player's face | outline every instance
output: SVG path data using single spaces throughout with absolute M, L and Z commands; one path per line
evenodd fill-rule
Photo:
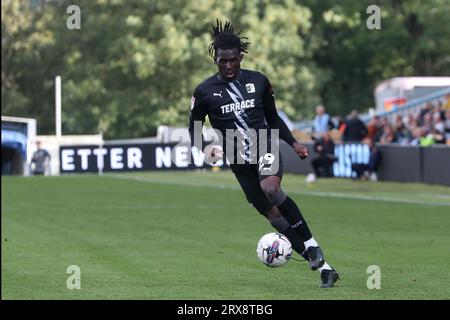
M 238 48 L 232 49 L 218 49 L 216 57 L 216 63 L 218 67 L 219 73 L 222 77 L 228 80 L 233 80 L 238 77 L 240 68 L 240 63 L 242 59 L 242 54 L 240 54 Z

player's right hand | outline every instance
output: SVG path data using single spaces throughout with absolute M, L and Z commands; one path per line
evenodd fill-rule
M 223 156 L 224 153 L 221 146 L 206 146 L 204 152 L 206 161 L 211 164 L 215 164 L 220 160 L 224 157 Z

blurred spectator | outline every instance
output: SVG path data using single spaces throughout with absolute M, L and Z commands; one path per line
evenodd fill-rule
M 373 143 L 391 143 L 412 144 L 424 146 L 430 145 L 434 143 L 446 143 L 450 145 L 450 94 L 440 100 L 436 100 L 419 105 L 419 110 L 414 109 L 405 113 L 394 115 L 393 119 L 391 115 L 382 117 L 376 116 L 371 118 L 366 127 L 364 123 L 359 119 L 357 111 L 352 111 L 345 121 L 342 116 L 337 117 L 337 127 L 331 130 L 332 121 L 322 105 L 316 106 L 316 115 L 314 119 L 314 129 L 315 133 L 314 137 L 320 137 L 323 132 L 327 131 L 335 143 L 340 142 L 355 142 L 360 141 L 365 137 L 371 139 Z
M 432 139 L 432 144 L 436 143 L 439 144 L 444 144 L 445 142 L 445 135 L 444 133 L 439 131 L 434 128 L 433 127 L 429 135 Z
M 417 125 L 419 126 L 423 126 L 425 123 L 425 116 L 428 115 L 431 117 L 431 115 L 433 107 L 431 103 L 429 101 L 421 111 L 420 110 L 419 116 L 417 120 Z
M 381 139 L 380 138 L 383 133 L 383 128 L 381 124 L 380 118 L 378 116 L 374 116 L 369 122 L 367 128 L 368 133 L 367 134 L 367 138 L 371 139 L 373 141 L 377 142 Z
M 338 118 L 338 125 L 337 129 L 340 133 L 342 137 L 343 136 L 345 129 L 346 126 L 344 117 L 340 116 Z
M 321 138 L 317 138 L 313 149 L 317 152 L 318 156 L 311 161 L 311 165 L 313 166 L 316 177 L 332 177 L 332 164 L 338 159 L 334 155 L 334 143 L 330 136 L 329 132 L 325 132 Z
M 446 97 L 446 99 L 442 106 L 442 110 L 445 112 L 449 110 L 450 110 L 450 95 L 449 93 Z M 448 117 L 447 118 L 448 120 Z
M 367 134 L 367 129 L 364 123 L 359 119 L 358 112 L 355 110 L 353 110 L 350 115 L 346 123 L 346 125 L 343 136 L 343 140 L 344 142 L 353 141 L 361 141 Z
M 410 133 L 410 140 L 412 139 L 412 135 L 414 130 L 417 126 L 417 117 L 413 114 L 412 113 L 408 115 L 406 123 L 406 128 Z
M 421 143 L 419 143 L 421 147 L 427 147 L 433 145 L 435 143 L 434 136 L 432 133 L 429 133 L 420 138 L 419 141 Z
M 328 113 L 326 113 L 325 107 L 322 105 L 318 105 L 315 110 L 316 114 L 314 118 L 314 126 L 313 128 L 315 137 L 319 137 L 323 135 L 325 133 L 334 128 L 334 126 Z
M 383 134 L 380 139 L 380 143 L 384 143 L 382 144 L 389 143 L 395 143 L 399 141 L 397 134 L 392 125 L 389 124 L 385 126 L 383 130 Z
M 413 140 L 409 143 L 412 145 L 418 146 L 425 147 L 429 146 L 435 143 L 432 132 L 428 133 L 427 134 L 427 129 L 423 127 L 416 127 L 413 132 Z
M 410 141 L 412 135 L 411 134 L 410 130 L 408 129 L 403 121 L 403 118 L 399 115 L 397 115 L 395 121 L 394 126 L 394 130 L 397 137 L 399 143 L 406 144 Z
M 415 127 L 412 132 L 412 139 L 410 140 L 410 144 L 414 146 L 419 146 L 420 144 L 420 139 L 423 135 L 422 128 L 420 127 Z
M 444 119 L 445 115 L 445 113 L 442 107 L 443 105 L 443 103 L 439 102 L 435 107 L 432 114 L 432 118 L 435 119 L 435 116 L 438 115 L 439 115 L 442 120 Z
M 450 145 L 450 109 L 447 109 L 445 112 L 444 129 L 445 134 L 446 144 Z
M 445 125 L 440 112 L 437 112 L 433 114 L 433 127 L 431 131 L 432 131 L 433 137 L 437 144 L 438 143 L 445 143 Z
M 422 124 L 421 122 L 420 126 L 425 129 L 426 133 L 430 133 L 432 128 L 433 128 L 433 117 L 431 112 L 427 112 L 429 113 L 425 113 L 422 119 Z
M 443 116 L 441 116 L 441 113 L 435 113 L 434 112 L 432 122 L 433 120 L 433 126 L 436 130 L 444 132 L 444 123 L 443 119 L 445 119 L 445 115 Z
M 37 141 L 36 144 L 37 149 L 34 153 L 31 160 L 31 165 L 32 171 L 34 175 L 45 175 L 48 169 L 50 160 L 51 159 L 50 155 L 47 150 L 43 149 L 40 141 Z
M 369 160 L 367 164 L 352 164 L 352 169 L 356 174 L 356 179 L 369 179 L 373 181 L 377 181 L 378 179 L 377 173 L 379 166 L 381 162 L 381 154 L 371 139 L 365 138 L 362 142 L 368 145 L 370 154 L 369 156 Z

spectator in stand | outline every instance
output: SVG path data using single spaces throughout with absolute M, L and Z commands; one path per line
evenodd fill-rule
M 443 120 L 445 116 L 445 113 L 443 109 L 443 104 L 442 102 L 438 102 L 438 103 L 435 107 L 433 111 L 433 119 L 435 118 L 435 114 L 438 114 L 441 118 Z
M 410 113 L 408 116 L 406 123 L 406 127 L 409 132 L 411 133 L 410 138 L 410 139 L 414 138 L 412 137 L 414 129 L 417 127 L 417 123 L 418 121 L 417 116 L 413 115 L 415 114 Z
M 384 127 L 383 134 L 380 139 L 380 143 L 386 144 L 387 143 L 395 143 L 399 141 L 397 134 L 392 125 L 389 124 Z
M 337 129 L 341 135 L 342 136 L 343 136 L 345 129 L 346 125 L 345 122 L 345 118 L 341 116 L 339 116 L 338 121 L 338 125 Z
M 450 110 L 450 94 L 448 94 L 442 105 L 442 110 L 445 112 L 449 110 Z
M 446 144 L 450 145 L 450 109 L 447 109 L 445 112 L 444 129 L 445 134 Z
M 367 129 L 365 125 L 361 120 L 358 115 L 358 112 L 354 109 L 349 116 L 347 122 L 346 120 L 346 125 L 343 136 L 343 141 L 346 142 L 356 141 L 360 141 L 365 137 L 367 136 Z
M 397 115 L 395 119 L 394 125 L 394 129 L 399 143 L 407 144 L 409 140 L 410 142 L 411 137 L 411 133 L 408 129 L 403 121 L 403 118 L 399 115 Z
M 431 130 L 431 134 L 433 135 L 433 139 L 434 139 L 436 143 L 444 143 L 446 142 L 445 135 L 445 125 L 440 113 L 434 113 L 433 116 L 433 126 Z
M 325 107 L 322 105 L 318 105 L 315 110 L 316 114 L 314 118 L 314 137 L 319 138 L 325 133 L 327 132 L 334 127 L 334 126 L 329 115 L 326 111 Z
M 370 153 L 369 158 L 369 162 L 366 164 L 360 164 L 356 163 L 352 164 L 352 169 L 356 174 L 356 179 L 369 179 L 373 181 L 377 181 L 378 179 L 377 173 L 379 166 L 381 162 L 381 154 L 375 145 L 373 141 L 369 138 L 365 138 L 362 142 L 368 145 Z
M 426 128 L 422 127 L 416 127 L 413 132 L 413 138 L 410 143 L 411 145 L 425 147 L 429 146 L 435 143 L 434 139 L 432 134 L 427 134 Z
M 419 146 L 420 144 L 420 139 L 423 135 L 422 128 L 418 126 L 414 128 L 412 132 L 412 138 L 409 143 L 409 144 L 415 146 Z
M 430 133 L 433 127 L 433 117 L 431 112 L 428 112 L 423 115 L 422 121 L 420 126 L 424 129 L 425 129 L 426 134 Z
M 370 121 L 367 127 L 368 132 L 367 134 L 367 138 L 371 139 L 372 141 L 377 142 L 379 141 L 381 136 L 383 133 L 383 127 L 381 126 L 381 122 L 379 117 L 378 116 L 374 116 Z
M 431 115 L 433 108 L 432 104 L 429 101 L 425 106 L 420 112 L 417 121 L 417 125 L 419 126 L 423 126 L 425 123 L 425 116 L 429 114 L 431 117 Z
M 315 143 L 314 148 L 318 155 L 311 161 L 311 165 L 313 166 L 316 177 L 332 177 L 332 165 L 337 159 L 334 154 L 334 143 L 329 133 L 325 132 L 321 138 L 317 138 Z

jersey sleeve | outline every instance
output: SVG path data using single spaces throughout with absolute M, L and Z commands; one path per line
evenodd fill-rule
M 205 121 L 205 118 L 207 114 L 207 110 L 200 89 L 196 88 L 193 95 L 191 99 L 191 108 L 189 116 L 189 131 L 191 142 L 191 146 L 196 146 L 200 150 L 202 150 L 202 146 L 204 140 L 202 132 L 202 128 Z
M 271 129 L 279 129 L 279 137 L 287 143 L 292 146 L 292 145 L 296 140 L 287 126 L 284 121 L 280 118 L 276 109 L 274 96 L 272 87 L 268 79 L 264 75 L 264 97 L 263 95 L 264 111 L 266 120 Z

